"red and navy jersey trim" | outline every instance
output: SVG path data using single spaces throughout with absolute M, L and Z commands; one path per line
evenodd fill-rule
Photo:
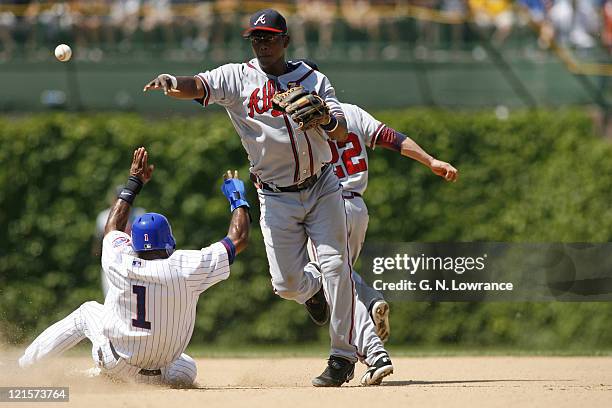
M 310 69 L 309 71 L 296 81 L 296 84 L 299 85 L 309 76 L 314 72 L 314 69 Z
M 401 152 L 401 147 L 403 142 L 407 137 L 394 129 L 387 126 L 383 126 L 378 135 L 375 142 L 377 146 L 380 146 L 387 149 L 396 151 Z
M 195 99 L 195 101 L 199 103 L 205 107 L 208 106 L 211 92 L 210 87 L 207 81 L 200 75 L 196 75 L 195 78 L 197 78 L 201 81 L 204 86 L 205 94 L 202 98 Z
M 209 101 L 211 92 L 210 87 L 207 81 L 203 78 L 202 77 L 205 87 L 206 93 L 205 97 L 204 106 L 208 106 Z
M 381 122 L 372 136 L 369 148 L 374 149 L 377 139 L 382 128 L 386 126 L 382 123 Z

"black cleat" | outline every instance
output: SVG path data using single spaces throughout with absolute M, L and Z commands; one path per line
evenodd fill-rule
M 328 322 L 330 313 L 323 289 L 321 286 L 321 289 L 313 296 L 308 300 L 304 304 L 313 322 L 318 325 L 321 326 L 325 325 Z
M 354 377 L 354 372 L 355 364 L 344 358 L 336 356 L 330 356 L 327 367 L 321 375 L 313 379 L 312 382 L 313 386 L 318 387 L 340 387 L 343 383 L 348 382 Z
M 382 353 L 372 366 L 371 365 L 361 379 L 361 385 L 365 386 L 376 385 L 380 385 L 383 378 L 393 373 L 394 368 L 391 361 L 390 357 L 386 353 Z

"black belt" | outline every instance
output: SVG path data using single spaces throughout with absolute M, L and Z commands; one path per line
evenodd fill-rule
M 319 174 L 315 174 L 309 177 L 303 181 L 299 183 L 293 185 L 282 187 L 275 186 L 258 180 L 257 176 L 251 173 L 250 177 L 257 187 L 267 191 L 276 192 L 298 192 L 309 188 L 313 186 L 324 172 L 330 167 L 329 164 L 325 164 L 321 169 Z
M 159 369 L 151 370 L 145 369 L 141 369 L 138 373 L 138 374 L 146 376 L 161 376 L 161 370 Z
M 138 373 L 138 374 L 146 376 L 156 376 L 161 375 L 161 370 L 159 369 L 152 370 L 146 369 L 141 369 Z M 116 351 L 111 341 L 109 339 L 109 345 L 114 358 L 118 361 L 121 358 Z
M 357 197 L 362 197 L 361 194 L 354 192 L 343 192 L 342 194 L 343 198 L 347 199 L 351 199 Z

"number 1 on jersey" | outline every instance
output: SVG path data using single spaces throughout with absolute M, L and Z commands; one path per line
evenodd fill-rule
M 151 330 L 151 322 L 146 321 L 146 287 L 137 285 L 133 285 L 133 293 L 136 294 L 137 300 L 137 310 L 136 314 L 137 318 L 132 320 L 132 326 L 149 330 Z

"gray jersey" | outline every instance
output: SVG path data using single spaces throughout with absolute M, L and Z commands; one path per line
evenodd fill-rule
M 201 250 L 177 250 L 168 259 L 146 260 L 137 258 L 131 244 L 130 236 L 120 231 L 112 231 L 106 235 L 103 242 L 102 265 L 111 286 L 104 305 L 106 312 L 102 323 L 104 336 L 111 340 L 118 354 L 131 365 L 143 368 L 158 369 L 176 360 L 186 348 L 193 332 L 198 296 L 209 287 L 229 276 L 230 271 L 229 266 L 228 251 L 223 243 L 216 243 Z
M 256 58 L 247 63 L 224 65 L 213 70 L 201 73 L 195 76 L 204 84 L 205 95 L 200 102 L 205 106 L 211 103 L 217 103 L 226 109 L 248 155 L 251 166 L 250 170 L 266 183 L 282 187 L 298 183 L 318 172 L 324 164 L 331 160 L 331 153 L 327 143 L 328 137 L 326 133 L 318 128 L 305 131 L 298 130 L 296 123 L 287 115 L 272 109 L 272 98 L 275 93 L 297 85 L 302 85 L 309 91 L 317 93 L 328 105 L 332 114 L 337 117 L 345 115 L 335 95 L 335 91 L 326 76 L 302 62 L 288 63 L 291 71 L 278 77 L 266 74 L 260 67 Z
M 330 140 L 329 143 L 332 153 L 332 162 L 334 165 L 334 171 L 341 182 L 344 191 L 352 192 L 363 194 L 367 188 L 368 178 L 368 156 L 366 148 L 374 149 L 377 137 L 381 134 L 389 129 L 386 125 L 372 117 L 368 112 L 355 105 L 343 103 L 341 105 L 344 112 L 347 123 L 348 133 L 348 139 L 344 142 L 337 142 Z

